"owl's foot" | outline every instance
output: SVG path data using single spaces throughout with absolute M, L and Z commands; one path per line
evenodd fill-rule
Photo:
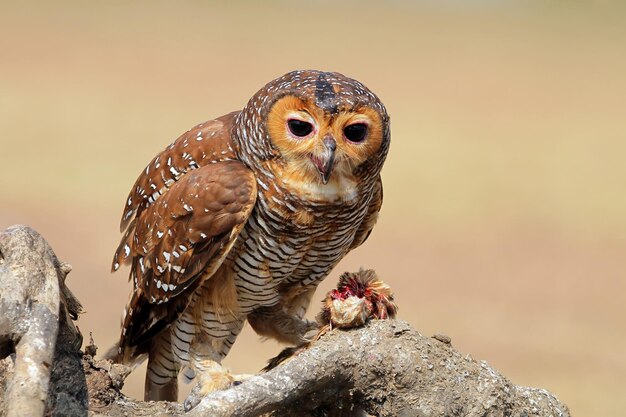
M 303 319 L 286 311 L 279 305 L 275 306 L 258 308 L 248 316 L 248 322 L 259 335 L 273 338 L 281 342 L 293 345 L 299 345 L 315 335 L 319 326 L 317 322 Z
M 227 369 L 223 367 L 217 362 L 207 360 L 195 365 L 197 383 L 192 389 L 190 393 L 184 402 L 184 410 L 188 411 L 197 406 L 204 397 L 212 392 L 228 389 L 233 386 L 239 385 L 243 381 L 252 376 L 245 374 L 239 375 L 230 373 Z

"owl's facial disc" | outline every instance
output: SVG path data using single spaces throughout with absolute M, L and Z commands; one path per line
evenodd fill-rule
M 353 173 L 356 167 L 377 153 L 382 141 L 382 121 L 380 115 L 373 109 L 369 107 L 352 108 L 340 107 L 333 113 L 320 108 L 315 101 L 288 95 L 278 100 L 272 107 L 267 118 L 267 128 L 271 141 L 281 154 L 280 163 L 294 181 L 331 186 L 339 186 L 347 181 L 357 181 Z

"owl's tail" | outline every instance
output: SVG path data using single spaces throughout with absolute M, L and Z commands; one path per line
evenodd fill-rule
M 138 352 L 139 349 L 135 347 L 126 347 L 120 354 L 119 341 L 109 348 L 103 356 L 102 359 L 108 359 L 115 363 L 118 363 L 129 367 L 133 370 L 142 364 L 148 358 L 148 351 Z

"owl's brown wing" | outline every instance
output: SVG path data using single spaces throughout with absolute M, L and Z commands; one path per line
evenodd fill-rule
M 182 135 L 149 163 L 135 183 L 126 201 L 120 228 L 126 231 L 114 256 L 112 268 L 115 272 L 123 264 L 131 264 L 130 276 L 134 283 L 134 290 L 125 315 L 120 346 L 134 345 L 151 337 L 176 318 L 186 306 L 190 295 L 203 279 L 210 276 L 222 263 L 253 207 L 256 197 L 256 184 L 253 173 L 238 161 L 231 142 L 231 133 L 237 111 L 221 117 L 199 124 Z
M 187 305 L 189 297 L 201 282 L 211 276 L 223 262 L 254 207 L 256 196 L 256 182 L 253 172 L 239 161 L 225 161 L 198 168 L 184 175 L 175 183 L 153 204 L 144 209 L 129 227 L 133 230 L 122 243 L 117 253 L 118 261 L 130 260 L 135 289 L 127 310 L 120 347 L 136 345 L 152 337 L 175 319 Z
M 155 202 L 163 194 L 182 176 L 188 172 L 211 163 L 237 159 L 233 150 L 230 134 L 236 117 L 240 112 L 232 112 L 216 119 L 201 123 L 183 134 L 164 150 L 155 156 L 138 177 L 127 198 L 120 224 L 120 233 L 133 228 L 129 226 L 134 218 L 138 218 L 143 210 Z M 113 270 L 117 270 L 120 264 L 114 259 Z
M 383 189 L 381 177 L 379 175 L 375 183 L 372 197 L 366 214 L 359 228 L 351 245 L 350 249 L 354 249 L 366 241 L 377 221 L 379 212 L 382 206 L 383 198 Z

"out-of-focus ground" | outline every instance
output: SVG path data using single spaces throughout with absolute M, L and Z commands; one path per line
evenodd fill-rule
M 0 4 L 0 228 L 25 222 L 45 235 L 60 257 L 75 266 L 67 281 L 89 311 L 78 322 L 86 338 L 90 330 L 103 350 L 116 340 L 121 312 L 130 288 L 125 272 L 109 275 L 110 259 L 119 239 L 118 222 L 127 191 L 150 158 L 192 125 L 238 108 L 265 82 L 295 68 L 316 68 L 342 72 L 364 82 L 384 100 L 392 116 L 392 148 L 384 171 L 385 201 L 378 227 L 364 246 L 348 256 L 322 286 L 317 298 L 336 281 L 340 271 L 372 266 L 396 291 L 401 316 L 424 334 L 447 333 L 458 350 L 488 361 L 517 384 L 545 387 L 570 406 L 574 415 L 616 417 L 626 415 L 626 189 L 626 12 L 609 2 L 341 2 L 253 2 L 227 6 L 202 2 L 162 2 L 49 2 Z M 236 372 L 255 372 L 280 349 L 275 343 L 260 341 L 247 327 L 225 363 Z M 130 395 L 141 397 L 143 375 L 136 374 L 125 388 Z

